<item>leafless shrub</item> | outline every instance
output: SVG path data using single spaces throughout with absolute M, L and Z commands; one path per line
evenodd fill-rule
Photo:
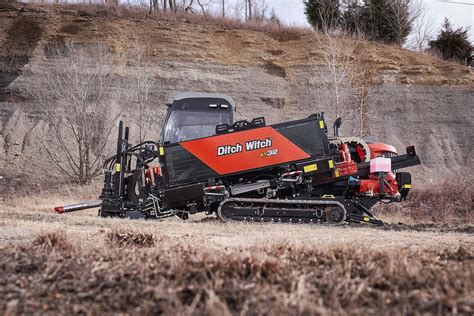
M 117 86 L 117 81 L 113 79 L 115 63 L 112 56 L 104 45 L 99 44 L 81 48 L 67 40 L 48 46 L 45 50 L 45 55 L 51 60 L 49 70 L 42 72 L 34 72 L 24 77 L 19 88 L 29 98 L 38 104 L 45 113 L 44 119 L 50 125 L 53 137 L 49 137 L 47 142 L 43 142 L 43 148 L 56 168 L 64 175 L 82 185 L 88 183 L 102 172 L 102 162 L 109 153 L 109 138 L 117 120 L 123 111 L 118 101 L 123 90 Z M 116 87 L 114 91 L 109 87 Z
M 394 217 L 415 222 L 432 223 L 449 224 L 453 225 L 458 224 L 473 224 L 474 196 L 474 190 L 468 178 L 462 176 L 458 178 L 449 178 L 442 182 L 437 184 L 427 185 L 423 188 L 415 189 L 409 194 L 409 198 L 405 202 L 398 205 L 392 205 L 383 207 L 379 207 L 378 214 L 389 218 Z
M 362 39 L 328 25 L 318 29 L 315 35 L 315 47 L 319 50 L 312 68 L 312 80 L 315 85 L 320 87 L 318 93 L 324 94 L 326 102 L 323 107 L 327 113 L 335 118 L 342 117 L 344 121 L 349 121 L 354 133 L 359 136 L 365 136 L 369 133 L 368 128 L 369 124 L 368 113 L 375 101 L 373 95 L 369 94 L 369 90 L 372 82 L 370 65 L 364 61 L 364 57 L 365 51 Z M 318 60 L 322 60 L 322 64 L 318 64 Z
M 422 3 L 419 3 L 420 8 L 418 14 L 415 18 L 413 22 L 413 29 L 407 43 L 408 47 L 417 51 L 421 53 L 427 49 L 429 41 L 432 39 L 435 28 L 434 25 L 435 25 L 433 17 L 430 16 L 425 8 L 421 7 Z
M 113 229 L 107 233 L 107 239 L 110 244 L 114 245 L 118 245 L 123 247 L 127 246 L 150 247 L 154 246 L 154 241 L 153 234 L 144 232 L 122 229 Z
M 153 125 L 160 125 L 152 115 L 151 110 L 151 106 L 152 102 L 149 98 L 152 86 L 152 80 L 150 70 L 149 68 L 150 64 L 148 57 L 147 47 L 143 45 L 138 36 L 135 35 L 134 44 L 131 50 L 129 58 L 131 62 L 131 66 L 134 71 L 132 77 L 133 79 L 129 90 L 128 97 L 131 103 L 136 105 L 138 117 L 137 119 L 138 131 L 138 141 L 141 142 L 145 141 L 153 121 Z
M 323 31 L 315 34 L 315 42 L 316 46 L 319 50 L 320 56 L 323 62 L 322 65 L 313 65 L 313 79 L 324 88 L 322 90 L 327 92 L 327 108 L 330 109 L 335 118 L 342 117 L 347 117 L 347 102 L 350 97 L 350 70 L 352 63 L 355 42 L 352 41 L 350 37 L 345 34 L 333 34 L 329 28 Z

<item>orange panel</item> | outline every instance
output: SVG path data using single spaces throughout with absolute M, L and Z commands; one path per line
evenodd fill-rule
M 227 174 L 285 163 L 309 158 L 309 155 L 277 131 L 270 126 L 250 130 L 226 134 L 205 138 L 182 142 L 179 144 L 220 175 Z

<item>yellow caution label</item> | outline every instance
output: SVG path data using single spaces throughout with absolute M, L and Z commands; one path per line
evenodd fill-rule
M 407 184 L 403 185 L 403 188 L 411 189 L 412 188 L 412 184 Z
M 316 164 L 312 164 L 310 165 L 304 166 L 304 172 L 306 173 L 310 172 L 315 171 L 317 170 L 317 166 Z
M 329 160 L 328 163 L 329 163 L 329 167 L 330 169 L 334 168 L 334 164 L 333 160 Z
M 334 172 L 335 177 L 339 177 L 340 175 L 339 169 L 338 171 L 337 168 Z
M 121 171 L 121 166 L 118 162 L 115 166 L 115 170 L 117 173 Z
M 370 218 L 366 216 L 364 216 L 363 219 L 365 222 L 369 222 L 370 220 Z
M 323 198 L 330 198 L 334 199 L 336 197 L 334 195 L 330 195 L 326 194 L 321 196 Z
M 320 120 L 319 123 L 319 125 L 321 129 L 325 128 L 325 125 L 323 120 Z
M 159 153 L 162 157 L 164 154 L 164 147 L 159 147 Z

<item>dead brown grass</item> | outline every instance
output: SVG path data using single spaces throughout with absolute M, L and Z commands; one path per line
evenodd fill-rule
M 96 200 L 103 184 L 99 181 L 96 181 L 88 185 L 81 186 L 74 184 L 53 185 L 50 187 L 41 187 L 41 193 L 32 191 L 24 192 L 20 190 L 12 192 L 4 192 L 2 204 L 0 206 L 4 205 L 4 207 L 13 210 L 46 211 L 50 211 L 55 206 L 71 204 L 79 201 Z
M 167 238 L 167 242 L 157 243 L 151 248 L 121 247 L 117 244 L 79 245 L 72 247 L 59 247 L 54 251 L 46 251 L 35 241 L 0 248 L 0 299 L 0 309 L 10 313 L 78 313 L 97 314 L 101 313 L 166 314 L 324 314 L 452 314 L 469 315 L 474 312 L 474 302 L 472 298 L 474 262 L 473 249 L 462 247 L 423 251 L 411 249 L 389 250 L 369 250 L 344 246 L 325 248 L 288 242 L 277 245 L 255 245 L 244 247 L 216 250 L 203 245 L 196 245 L 185 238 L 172 238 L 155 234 L 157 239 Z
M 136 246 L 141 247 L 150 247 L 154 245 L 154 241 L 153 234 L 145 232 L 140 231 L 128 230 L 122 228 L 116 229 L 118 228 L 112 230 L 107 233 L 107 239 L 110 245 L 118 245 L 124 247 Z
M 40 234 L 36 236 L 32 243 L 35 248 L 41 251 L 53 251 L 51 250 L 66 251 L 72 249 L 72 245 L 67 239 L 65 231 L 61 230 L 53 232 L 45 232 Z
M 80 16 L 93 17 L 133 18 L 143 20 L 149 19 L 177 23 L 191 23 L 205 25 L 219 26 L 228 29 L 241 29 L 267 33 L 276 39 L 282 42 L 299 39 L 303 35 L 309 33 L 310 29 L 306 27 L 292 26 L 265 20 L 260 20 L 244 21 L 234 18 L 211 14 L 191 13 L 187 13 L 183 10 L 174 11 L 155 11 L 150 14 L 148 7 L 140 6 L 129 6 L 125 5 L 113 6 L 107 6 L 96 4 L 87 4 L 83 3 L 71 4 L 49 4 L 39 3 L 37 4 L 29 4 L 29 6 L 35 6 L 39 8 L 51 8 L 59 11 L 70 10 L 76 11 Z
M 431 223 L 457 225 L 474 223 L 473 213 L 474 207 L 474 190 L 469 180 L 461 177 L 457 179 L 450 178 L 440 183 L 430 185 L 426 185 L 421 189 L 415 189 L 411 191 L 406 202 L 398 204 L 394 204 L 378 207 L 377 213 L 388 220 L 392 220 L 413 223 Z
M 16 202 L 0 211 L 0 314 L 68 314 L 72 313 L 93 314 L 111 313 L 144 314 L 284 314 L 467 314 L 473 313 L 474 302 L 469 294 L 473 291 L 474 245 L 472 234 L 438 230 L 385 230 L 359 225 L 344 227 L 325 227 L 317 225 L 253 224 L 238 223 L 224 224 L 217 220 L 203 221 L 194 217 L 189 220 L 137 221 L 98 217 L 95 210 L 60 215 L 52 213 L 50 208 L 61 196 L 50 195 Z M 63 196 L 73 202 L 73 190 Z M 84 188 L 81 194 L 86 195 L 94 188 Z

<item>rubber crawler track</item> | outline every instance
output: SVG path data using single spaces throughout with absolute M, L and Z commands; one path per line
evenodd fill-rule
M 343 205 L 337 201 L 321 200 L 290 200 L 268 199 L 230 198 L 220 203 L 217 212 L 219 218 L 224 221 L 272 222 L 303 223 L 313 224 L 338 225 L 344 223 L 346 219 L 346 211 Z M 334 222 L 327 222 L 328 214 L 327 210 L 332 207 L 342 210 L 342 215 Z M 228 208 L 229 204 L 237 204 L 234 208 Z M 241 213 L 235 216 L 235 212 Z

